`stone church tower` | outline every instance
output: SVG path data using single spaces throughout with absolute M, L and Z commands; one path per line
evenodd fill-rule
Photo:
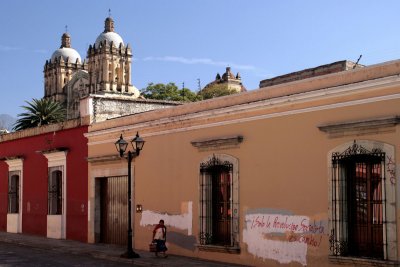
M 71 38 L 68 33 L 64 33 L 61 38 L 61 47 L 52 54 L 51 59 L 46 61 L 44 68 L 44 98 L 50 98 L 61 103 L 65 106 L 67 106 L 67 93 L 65 87 L 72 78 L 74 74 L 80 70 L 83 70 L 87 68 L 85 62 L 81 63 L 81 58 L 79 54 L 76 50 L 71 47 Z
M 218 72 L 214 81 L 206 85 L 202 90 L 206 90 L 213 87 L 217 86 L 221 86 L 238 93 L 247 91 L 247 90 L 242 83 L 241 77 L 239 73 L 236 74 L 236 76 L 231 72 L 231 68 L 230 67 L 226 67 L 226 72 L 221 76 Z
M 94 44 L 90 45 L 87 53 L 88 63 L 90 93 L 101 94 L 109 93 L 113 94 L 114 93 L 131 95 L 136 98 L 139 96 L 139 90 L 131 84 L 131 71 L 132 53 L 129 45 L 125 46 L 123 40 L 119 34 L 114 31 L 114 20 L 109 16 L 105 21 L 105 30 L 97 38 Z
M 131 71 L 132 53 L 129 45 L 125 46 L 123 40 L 119 34 L 114 31 L 114 20 L 109 16 L 105 21 L 105 29 L 97 38 L 94 44 L 89 46 L 87 53 L 87 59 L 82 62 L 81 58 L 78 52 L 71 47 L 71 36 L 67 33 L 63 33 L 62 38 L 61 47 L 53 53 L 51 59 L 46 61 L 44 68 L 44 98 L 50 98 L 62 104 L 67 110 L 66 119 L 74 119 L 80 117 L 80 100 L 92 94 L 103 96 L 103 99 L 109 97 L 120 96 L 126 98 L 126 100 L 133 100 L 138 98 L 140 94 L 139 90 L 131 84 Z

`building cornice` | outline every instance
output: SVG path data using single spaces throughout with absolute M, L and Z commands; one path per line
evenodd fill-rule
M 68 152 L 69 149 L 65 147 L 59 147 L 61 148 L 47 149 L 49 150 L 35 151 L 38 153 L 45 154 L 43 155 L 48 154 L 52 154 L 60 152 L 66 152 L 64 153 Z
M 38 127 L 30 128 L 6 134 L 0 135 L 0 142 L 9 141 L 22 138 L 34 136 L 58 131 L 63 130 L 76 128 L 82 126 L 88 126 L 88 121 L 84 119 L 73 119 L 75 120 L 70 120 L 59 123 L 51 124 Z
M 104 129 L 119 127 L 123 125 L 127 125 L 136 124 L 147 121 L 154 121 L 163 118 L 174 117 L 197 113 L 201 113 L 207 110 L 218 110 L 231 107 L 237 108 L 239 106 L 267 100 L 281 99 L 287 97 L 297 96 L 315 92 L 332 92 L 339 88 L 345 88 L 345 90 L 356 90 L 359 86 L 364 87 L 383 86 L 378 83 L 384 83 L 389 79 L 399 79 L 400 69 L 400 60 L 392 61 L 357 69 L 340 72 L 277 85 L 232 95 L 183 105 L 166 110 L 155 110 L 151 112 L 146 112 L 146 114 L 137 114 L 134 116 L 127 116 L 127 120 L 120 119 L 109 120 L 109 121 L 92 125 L 90 131 L 100 131 Z
M 203 151 L 217 149 L 234 148 L 239 146 L 239 144 L 243 142 L 243 136 L 239 135 L 235 135 L 237 136 L 230 136 L 211 138 L 207 139 L 197 140 L 191 141 L 192 146 L 196 147 L 199 151 Z
M 400 123 L 400 116 L 392 116 L 388 117 L 377 118 L 365 120 L 351 121 L 332 123 L 324 125 L 317 126 L 320 130 L 328 134 L 328 136 L 332 138 L 336 137 L 340 137 L 348 135 L 361 135 L 386 132 L 391 132 L 395 131 L 395 127 Z
M 0 158 L 0 161 L 23 161 L 24 159 L 24 157 L 22 156 L 8 156 L 10 157 L 6 157 Z
M 22 170 L 24 157 L 9 157 L 4 160 L 4 161 L 8 166 L 9 167 L 9 171 L 20 170 Z
M 90 94 L 89 97 L 93 98 L 102 99 L 107 101 L 114 100 L 125 101 L 141 103 L 149 103 L 164 104 L 168 104 L 172 106 L 175 106 L 185 104 L 185 102 L 176 101 L 164 100 L 151 99 L 139 98 L 133 98 L 131 94 L 111 93 L 107 92 L 103 94 Z
M 289 115 L 315 111 L 343 107 L 371 103 L 379 101 L 385 101 L 400 98 L 400 93 L 380 96 L 373 96 L 360 99 L 344 101 L 322 105 L 299 108 L 293 108 L 294 104 L 306 103 L 311 101 L 327 99 L 337 97 L 343 97 L 362 92 L 363 93 L 374 90 L 400 86 L 400 76 L 395 76 L 387 77 L 371 81 L 367 81 L 355 84 L 346 85 L 293 95 L 262 100 L 255 102 L 201 111 L 188 114 L 173 116 L 172 110 L 180 107 L 163 110 L 169 117 L 160 117 L 143 121 L 139 120 L 135 122 L 135 116 L 141 115 L 130 116 L 130 121 L 129 125 L 123 125 L 116 127 L 96 130 L 95 124 L 91 126 L 88 133 L 84 136 L 89 137 L 100 136 L 104 134 L 110 134 L 123 132 L 133 130 L 139 130 L 148 127 L 154 127 L 178 122 L 181 123 L 188 120 L 198 120 L 206 118 L 212 118 L 223 117 L 220 122 L 213 122 L 170 130 L 144 134 L 143 137 L 148 136 L 157 135 L 163 133 L 195 129 L 204 128 L 228 124 Z M 276 108 L 285 106 L 290 108 L 279 112 L 274 111 L 267 114 L 240 117 L 241 114 L 262 110 L 276 110 Z M 234 119 L 230 119 L 226 116 L 234 117 Z
M 88 157 L 87 160 L 90 163 L 98 163 L 114 161 L 120 161 L 121 159 L 122 158 L 117 155 L 105 155 L 107 156 L 92 157 Z

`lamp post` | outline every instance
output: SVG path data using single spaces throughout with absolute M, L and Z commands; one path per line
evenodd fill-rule
M 127 251 L 120 257 L 131 258 L 140 258 L 139 254 L 135 253 L 132 248 L 132 237 L 131 214 L 132 199 L 131 186 L 131 166 L 132 160 L 138 156 L 144 145 L 145 141 L 141 138 L 137 131 L 136 137 L 131 140 L 132 148 L 133 146 L 133 151 L 128 150 L 127 154 L 128 166 L 128 234 Z M 117 141 L 115 143 L 116 148 L 119 153 L 120 157 L 123 157 L 126 150 L 128 146 L 128 142 L 124 140 L 121 133 L 120 139 Z

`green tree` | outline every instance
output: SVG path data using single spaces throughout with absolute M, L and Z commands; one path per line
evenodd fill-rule
M 18 118 L 14 125 L 13 130 L 17 131 L 29 128 L 32 128 L 44 125 L 61 122 L 65 120 L 65 109 L 61 105 L 61 104 L 50 99 L 41 99 L 34 99 L 30 102 L 24 101 L 29 105 L 21 107 L 27 111 L 23 113 L 17 115 Z
M 147 87 L 141 90 L 141 95 L 149 99 L 165 100 L 174 101 L 197 101 L 202 99 L 189 89 L 187 88 L 178 89 L 178 88 L 175 84 L 171 82 L 167 84 L 159 83 L 155 84 L 150 82 Z
M 234 94 L 239 92 L 233 89 L 229 89 L 228 85 L 224 84 L 214 84 L 201 90 L 198 94 L 198 95 L 202 97 L 203 100 L 209 99 L 222 96 Z
M 185 88 L 183 88 L 179 90 L 180 94 L 182 98 L 181 102 L 182 101 L 185 101 L 194 102 L 202 100 L 202 97 L 190 90 L 191 89 Z
M 164 84 L 160 83 L 155 84 L 150 82 L 146 88 L 141 90 L 141 94 L 146 98 L 151 99 L 163 100 L 178 101 L 180 100 L 180 96 L 179 94 L 178 87 L 173 83 Z

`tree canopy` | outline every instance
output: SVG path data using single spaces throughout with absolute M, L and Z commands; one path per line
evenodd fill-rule
M 159 83 L 155 84 L 150 82 L 147 87 L 141 90 L 141 94 L 146 98 L 151 99 L 163 100 L 176 101 L 191 101 L 191 102 L 200 100 L 196 93 L 192 92 L 190 89 L 186 88 L 179 89 L 173 82 L 167 84 Z
M 29 105 L 21 107 L 28 112 L 26 112 L 17 115 L 18 118 L 14 125 L 13 130 L 17 130 L 16 131 L 40 126 L 60 122 L 65 120 L 65 110 L 60 103 L 54 101 L 50 99 L 41 99 L 34 99 L 30 102 L 28 101 L 24 101 Z
M 147 87 L 141 90 L 141 95 L 148 99 L 166 100 L 173 101 L 187 101 L 192 102 L 209 99 L 222 96 L 238 93 L 233 89 L 229 89 L 228 84 L 213 84 L 210 86 L 205 88 L 199 92 L 195 93 L 187 88 L 178 89 L 178 87 L 172 82 L 167 84 L 159 83 L 155 84 L 150 82 Z
M 222 96 L 229 95 L 237 93 L 237 91 L 233 89 L 229 89 L 228 85 L 224 84 L 212 84 L 212 85 L 201 90 L 198 94 L 198 95 L 202 97 L 203 100 L 209 99 Z
M 188 101 L 193 102 L 202 100 L 201 96 L 200 96 L 189 89 L 187 88 L 183 88 L 179 90 L 182 98 L 181 102 L 182 101 Z

